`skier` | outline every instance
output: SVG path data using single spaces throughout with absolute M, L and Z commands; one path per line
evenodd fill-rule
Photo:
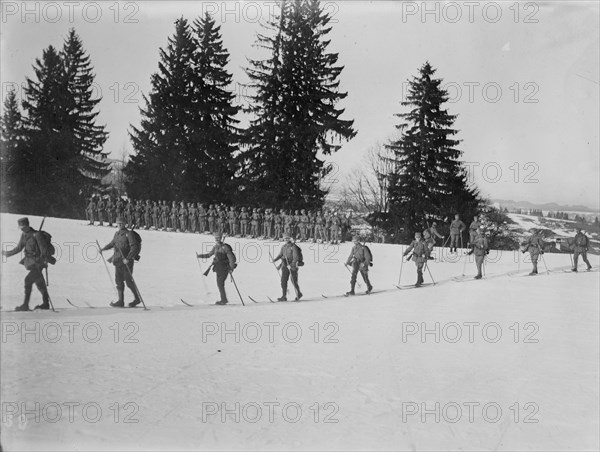
M 92 196 L 87 206 L 86 210 L 87 218 L 88 216 L 89 225 L 94 225 L 94 216 L 96 209 L 96 204 L 94 196 Z
M 277 256 L 272 260 L 275 262 L 282 258 L 281 273 L 281 279 L 282 297 L 278 298 L 278 301 L 287 301 L 287 290 L 288 280 L 291 274 L 291 280 L 296 292 L 296 301 L 300 300 L 302 297 L 298 282 L 298 270 L 300 262 L 300 251 L 297 245 L 296 245 L 291 241 L 291 237 L 289 233 L 284 233 L 283 238 L 285 242 Z
M 437 238 L 441 239 L 442 241 L 444 238 L 444 236 L 440 234 L 439 233 L 437 230 L 437 223 L 434 221 L 430 227 L 429 226 L 428 230 L 434 240 Z
M 118 295 L 118 300 L 109 304 L 113 307 L 124 307 L 124 285 L 126 284 L 134 296 L 134 300 L 129 303 L 129 307 L 136 307 L 140 302 L 132 275 L 134 264 L 134 259 L 139 255 L 140 247 L 131 231 L 127 229 L 123 218 L 119 217 L 116 221 L 118 229 L 115 233 L 112 241 L 102 248 L 101 252 L 109 250 L 114 248 L 113 255 L 109 260 L 115 267 L 115 279 Z
M 471 254 L 474 253 L 475 257 L 475 261 L 477 269 L 477 274 L 474 279 L 482 279 L 482 266 L 486 256 L 489 252 L 489 244 L 488 240 L 485 236 L 484 226 L 479 226 L 479 228 L 475 231 L 474 236 L 470 241 L 472 248 L 467 254 Z
M 352 249 L 345 265 L 348 266 L 352 265 L 352 269 L 351 282 L 350 280 L 351 287 L 350 291 L 346 293 L 347 296 L 351 295 L 355 295 L 355 286 L 359 270 L 364 281 L 367 285 L 367 294 L 371 293 L 373 288 L 369 280 L 368 272 L 372 257 L 366 246 L 362 245 L 358 236 L 356 235 L 351 239 L 354 245 Z
M 25 278 L 24 283 L 25 292 L 23 304 L 15 308 L 16 311 L 29 311 L 29 303 L 33 285 L 34 283 L 42 295 L 43 304 L 37 306 L 36 309 L 49 309 L 49 296 L 44 278 L 42 274 L 42 270 L 47 267 L 47 260 L 43 257 L 48 255 L 44 241 L 40 239 L 38 232 L 29 226 L 29 221 L 27 217 L 23 217 L 18 220 L 18 225 L 22 232 L 21 237 L 16 247 L 10 251 L 3 250 L 1 255 L 9 257 L 19 253 L 24 249 L 24 256 L 20 263 L 24 265 L 29 272 Z M 55 263 L 55 259 L 51 257 L 50 263 Z
M 459 238 L 462 234 L 462 232 L 466 229 L 466 225 L 460 219 L 459 214 L 455 214 L 455 219 L 451 222 L 450 227 L 450 238 L 451 236 L 450 245 L 450 253 L 454 248 L 454 252 L 457 252 L 457 247 L 459 244 Z
M 522 253 L 529 252 L 532 262 L 533 268 L 529 275 L 533 276 L 538 274 L 537 265 L 538 259 L 540 255 L 543 255 L 545 243 L 535 230 L 531 237 L 530 237 L 522 243 Z
M 99 197 L 97 204 L 97 217 L 99 221 L 99 226 L 103 226 L 105 211 L 105 202 L 102 197 Z
M 574 251 L 573 266 L 572 271 L 577 273 L 578 259 L 581 254 L 582 259 L 587 265 L 587 271 L 591 270 L 592 266 L 587 258 L 587 251 L 589 247 L 589 240 L 587 236 L 583 233 L 581 228 L 577 228 L 577 233 L 573 241 L 571 247 Z
M 225 282 L 226 278 L 236 267 L 235 256 L 230 245 L 222 242 L 222 235 L 218 233 L 214 234 L 215 244 L 209 253 L 201 254 L 197 254 L 197 258 L 201 258 L 203 259 L 214 256 L 212 266 L 213 270 L 216 274 L 216 280 L 220 295 L 220 300 L 214 303 L 218 305 L 226 305 L 228 302 L 225 290 Z
M 471 249 L 472 251 L 474 248 L 473 243 L 477 235 L 478 230 L 481 225 L 481 224 L 477 215 L 475 215 L 472 222 L 470 223 L 469 228 L 469 241 L 468 245 Z
M 408 247 L 403 254 L 403 256 L 407 256 L 412 250 L 412 259 L 415 263 L 417 268 L 417 273 L 418 277 L 416 282 L 415 287 L 420 287 L 424 281 L 423 278 L 423 269 L 424 265 L 427 261 L 429 256 L 429 249 L 426 242 L 422 238 L 422 234 L 419 232 L 415 232 L 415 238 Z

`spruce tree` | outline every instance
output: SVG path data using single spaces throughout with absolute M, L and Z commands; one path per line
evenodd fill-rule
M 211 202 L 232 202 L 235 198 L 236 187 L 234 179 L 237 167 L 234 157 L 239 139 L 239 131 L 236 126 L 238 122 L 235 117 L 240 109 L 233 104 L 235 95 L 230 89 L 233 77 L 226 69 L 229 59 L 229 54 L 223 46 L 220 28 L 216 25 L 208 13 L 194 22 L 196 49 L 193 60 L 195 79 L 194 101 L 196 106 L 194 113 L 194 129 L 192 153 L 189 157 L 189 180 L 187 184 L 189 196 L 203 195 L 201 200 Z
M 71 119 L 70 114 L 72 105 L 69 99 L 65 68 L 60 54 L 52 45 L 43 51 L 42 59 L 37 59 L 34 67 L 35 79 L 26 79 L 27 86 L 23 89 L 26 97 L 22 104 L 26 112 L 27 146 L 24 157 L 26 164 L 27 183 L 19 187 L 26 199 L 25 207 L 28 211 L 40 214 L 61 215 L 69 215 L 73 213 L 73 201 L 78 195 L 78 186 L 81 181 L 78 165 L 79 161 L 70 132 Z
M 102 98 L 94 98 L 94 74 L 89 55 L 85 52 L 82 42 L 74 29 L 71 29 L 63 47 L 63 57 L 67 82 L 68 100 L 71 105 L 69 120 L 69 132 L 79 159 L 79 171 L 83 177 L 82 193 L 86 196 L 99 189 L 101 179 L 110 172 L 103 149 L 104 144 L 108 136 L 104 126 L 95 124 L 99 112 L 95 110 Z
M 320 180 L 330 170 L 321 158 L 335 152 L 341 147 L 340 142 L 354 137 L 353 121 L 341 119 L 344 109 L 339 109 L 336 105 L 348 95 L 339 91 L 339 78 L 344 66 L 337 66 L 338 54 L 328 52 L 331 16 L 325 13 L 318 0 L 295 0 L 291 2 L 282 2 L 279 16 L 266 25 L 267 30 L 274 32 L 274 36 L 258 35 L 258 46 L 266 48 L 271 54 L 267 60 L 251 60 L 247 73 L 251 81 L 250 87 L 254 93 L 249 111 L 255 116 L 247 131 L 247 147 L 242 154 L 244 165 L 249 170 L 246 175 L 247 187 L 252 193 L 253 200 L 264 205 L 317 208 L 321 206 L 326 194 L 319 185 Z
M 169 38 L 167 47 L 159 51 L 160 57 L 158 72 L 152 75 L 151 80 L 152 89 L 148 96 L 144 96 L 146 107 L 140 109 L 142 117 L 139 128 L 133 126 L 130 135 L 135 153 L 124 171 L 128 178 L 127 189 L 129 196 L 173 200 L 181 199 L 185 190 L 186 170 L 190 166 L 189 155 L 193 153 L 193 135 L 202 132 L 197 130 L 193 120 L 196 107 L 194 103 L 192 82 L 195 78 L 192 65 L 195 47 L 191 29 L 187 20 L 181 17 L 175 23 L 175 34 Z
M 234 95 L 229 89 L 232 77 L 226 68 L 229 58 L 228 52 L 224 49 L 220 32 L 213 19 L 208 15 L 195 21 L 192 28 L 184 18 L 176 20 L 174 37 L 170 38 L 166 49 L 160 52 L 159 72 L 152 76 L 152 91 L 146 101 L 146 108 L 141 111 L 143 117 L 140 128 L 133 128 L 131 136 L 135 153 L 126 169 L 129 179 L 128 192 L 134 196 L 144 195 L 156 199 L 181 200 L 196 200 L 210 202 L 230 202 L 235 194 L 234 178 L 236 170 L 234 155 L 237 149 L 238 134 L 235 116 L 239 110 L 233 105 Z
M 390 179 L 389 193 L 390 213 L 395 235 L 405 240 L 410 238 L 414 232 L 423 229 L 429 219 L 443 221 L 453 218 L 457 212 L 466 223 L 477 213 L 479 202 L 478 190 L 468 185 L 466 170 L 459 159 L 463 152 L 456 148 L 461 141 L 452 138 L 458 133 L 453 127 L 456 116 L 451 114 L 443 107 L 448 98 L 448 94 L 441 86 L 442 80 L 434 78 L 435 71 L 428 62 L 419 69 L 419 75 L 410 79 L 407 99 L 400 104 L 410 110 L 406 113 L 395 114 L 403 121 L 395 127 L 400 131 L 400 137 L 385 147 L 394 152 L 396 161 L 395 170 Z
M 16 96 L 15 90 L 10 90 L 7 94 L 4 104 L 4 112 L 0 120 L 0 151 L 1 183 L 2 200 L 1 211 L 18 212 L 22 210 L 22 201 L 20 188 L 23 186 L 21 178 L 18 176 L 25 174 L 26 165 L 25 156 L 25 146 L 24 125 L 23 120 Z

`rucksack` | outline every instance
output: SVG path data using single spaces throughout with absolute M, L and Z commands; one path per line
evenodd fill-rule
M 373 266 L 373 256 L 371 251 L 369 247 L 365 245 L 363 246 L 368 254 L 370 261 L 370 265 L 368 266 Z
M 54 257 L 55 252 L 55 248 L 51 242 L 52 236 L 48 232 L 44 231 L 38 231 L 34 234 L 40 251 L 40 258 L 43 262 L 47 262 L 53 265 L 56 263 L 56 259 Z
M 134 257 L 135 261 L 139 261 L 140 259 L 140 255 L 142 244 L 142 239 L 138 232 L 133 229 L 130 231 L 138 248 L 138 252 L 136 256 Z
M 294 245 L 298 251 L 298 262 L 297 264 L 299 267 L 304 266 L 303 256 L 302 249 L 296 244 L 294 244 Z

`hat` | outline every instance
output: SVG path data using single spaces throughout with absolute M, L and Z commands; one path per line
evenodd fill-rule
M 23 217 L 23 218 L 18 219 L 18 226 L 22 227 L 23 226 L 29 226 L 29 221 L 27 217 Z
M 120 224 L 125 224 L 125 221 L 123 217 L 122 216 L 118 216 L 116 219 L 115 223 Z
M 215 233 L 214 235 L 214 239 L 217 240 L 222 240 L 222 235 L 219 233 Z
M 285 240 L 289 240 L 291 239 L 290 234 L 286 233 L 283 234 L 283 239 Z
M 422 235 L 421 232 L 415 232 L 415 236 L 419 236 L 420 237 Z
M 359 236 L 357 235 L 353 235 L 352 238 L 352 242 L 359 242 L 360 240 Z

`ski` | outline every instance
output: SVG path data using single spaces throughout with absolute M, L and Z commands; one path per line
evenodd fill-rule
M 187 302 L 180 298 L 180 301 L 185 305 L 189 307 L 192 307 L 195 306 Z
M 476 279 L 475 277 L 469 276 L 466 276 L 462 277 L 455 277 L 451 279 L 456 282 L 475 281 L 479 280 L 486 279 L 486 277 L 484 277 Z
M 72 306 L 76 308 L 79 308 L 79 306 L 77 306 L 71 302 L 68 298 L 66 298 L 67 302 Z
M 394 284 L 394 286 L 401 290 L 415 289 L 420 288 L 432 286 L 434 286 L 434 284 L 432 283 L 424 283 L 419 286 L 413 285 L 398 285 Z
M 253 298 L 249 296 L 248 297 L 251 301 L 255 303 L 260 303 L 257 301 Z

